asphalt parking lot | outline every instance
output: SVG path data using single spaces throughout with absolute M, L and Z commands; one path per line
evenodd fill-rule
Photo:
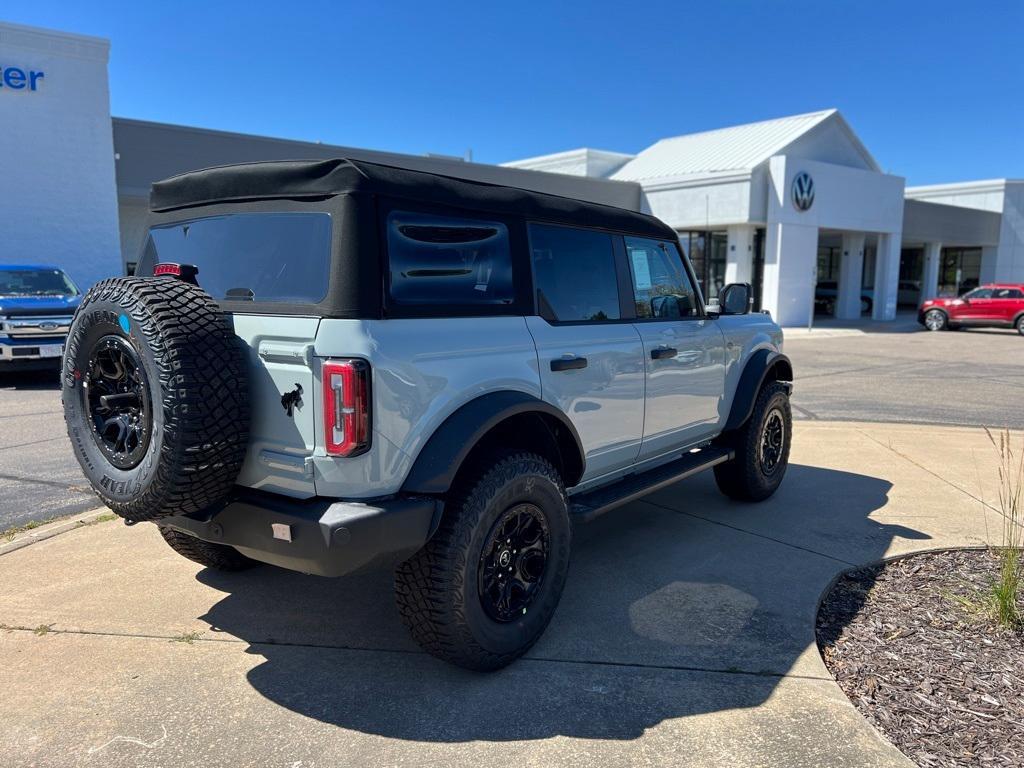
M 786 341 L 786 351 L 793 360 L 796 378 L 793 402 L 795 418 L 834 421 L 867 421 L 1024 428 L 1024 337 L 1011 330 L 973 330 L 939 333 L 924 332 L 911 318 L 903 316 L 893 324 L 871 324 L 867 333 L 832 336 L 826 323 L 810 334 L 793 333 Z M 69 449 L 63 420 L 55 371 L 0 375 L 0 530 L 79 512 L 97 505 Z

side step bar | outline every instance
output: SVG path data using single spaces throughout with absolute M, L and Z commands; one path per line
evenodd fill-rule
M 711 446 L 684 454 L 678 459 L 639 474 L 629 475 L 613 484 L 570 497 L 570 513 L 577 519 L 587 521 L 618 507 L 733 458 L 734 451 L 722 447 Z

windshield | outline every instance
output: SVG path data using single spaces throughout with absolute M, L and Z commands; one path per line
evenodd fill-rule
M 6 270 L 0 269 L 0 296 L 73 296 L 78 294 L 77 288 L 64 272 L 58 269 L 24 269 Z
M 269 213 L 241 213 L 203 218 L 152 228 L 138 271 L 139 275 L 152 275 L 154 266 L 161 263 L 188 264 L 198 267 L 197 283 L 217 300 L 269 302 L 318 303 L 326 297 L 330 266 L 331 240 L 331 216 L 324 212 L 273 212 Z

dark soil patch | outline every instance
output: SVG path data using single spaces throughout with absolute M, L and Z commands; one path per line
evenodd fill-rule
M 999 630 L 984 613 L 964 606 L 957 597 L 976 603 L 987 594 L 999 568 L 997 558 L 988 551 L 961 550 L 917 555 L 845 574 L 823 601 L 817 622 L 817 641 L 826 663 L 840 686 L 871 723 L 920 766 L 1024 766 L 1024 633 Z

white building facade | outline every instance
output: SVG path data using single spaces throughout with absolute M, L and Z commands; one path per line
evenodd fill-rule
M 149 184 L 176 173 L 217 164 L 259 160 L 355 157 L 554 193 L 652 213 L 675 228 L 709 298 L 728 282 L 751 282 L 758 307 L 769 310 L 784 326 L 807 326 L 816 311 L 851 320 L 867 315 L 882 321 L 932 295 L 961 292 L 985 281 L 1024 281 L 1024 181 L 1004 180 L 907 188 L 902 177 L 885 173 L 842 116 L 830 110 L 664 139 L 637 154 L 584 148 L 494 166 L 246 135 L 110 117 L 107 71 L 109 43 L 102 39 L 0 23 L 0 120 L 5 144 L 0 156 L 0 263 L 51 264 L 65 268 L 83 289 L 102 277 L 130 271 L 145 236 Z
M 64 268 L 80 287 L 85 288 L 101 278 L 121 271 L 118 225 L 118 204 L 107 73 L 109 44 L 107 40 L 0 23 L 0 191 L 0 263 L 52 265 Z

